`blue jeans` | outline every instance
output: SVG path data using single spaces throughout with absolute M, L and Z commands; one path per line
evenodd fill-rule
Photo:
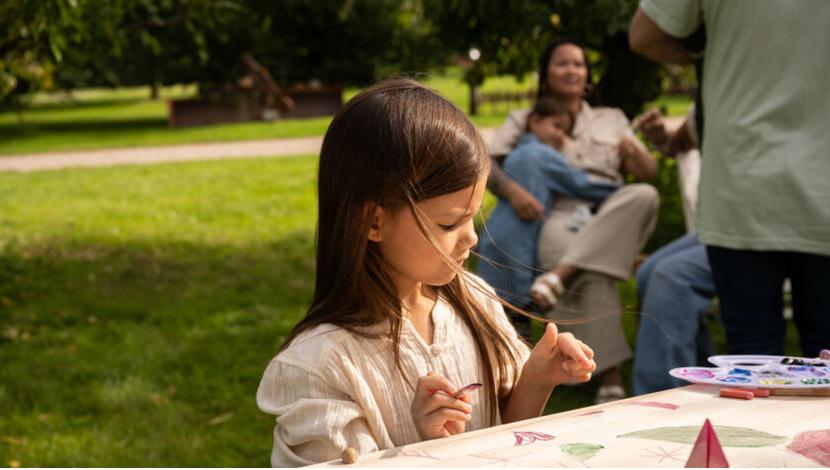
M 733 354 L 758 354 L 783 355 L 786 325 L 782 315 L 783 305 L 783 281 L 789 277 L 792 287 L 793 320 L 797 329 L 803 356 L 816 357 L 822 348 L 830 347 L 830 256 L 795 252 L 738 250 L 714 246 L 707 246 L 720 301 L 721 317 L 725 327 L 729 352 Z
M 639 326 L 635 350 L 633 377 L 633 394 L 638 395 L 659 391 L 687 384 L 684 380 L 673 378 L 667 372 L 673 368 L 700 364 L 712 351 L 711 341 L 707 331 L 702 327 L 701 320 L 715 293 L 714 284 L 705 246 L 698 241 L 696 234 L 691 233 L 663 247 L 648 257 L 636 274 L 638 291 L 642 304 L 642 315 Z

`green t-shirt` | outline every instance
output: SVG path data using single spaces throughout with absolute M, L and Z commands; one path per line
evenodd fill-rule
M 698 207 L 698 229 L 703 243 L 735 249 L 792 251 L 830 255 L 830 0 L 641 0 L 640 9 L 669 35 L 682 38 L 694 32 L 701 23 L 705 23 L 707 42 L 704 58 L 703 97 L 705 120 L 703 158 Z

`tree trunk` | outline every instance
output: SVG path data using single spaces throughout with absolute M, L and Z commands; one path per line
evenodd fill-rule
M 621 108 L 630 119 L 641 112 L 644 104 L 657 98 L 660 94 L 661 79 L 660 72 L 662 66 L 634 53 L 629 49 L 627 34 L 621 33 L 604 39 L 603 48 L 608 61 L 605 72 L 597 87 L 599 101 L 601 105 Z
M 472 84 L 468 84 L 469 86 L 469 115 L 473 116 L 477 115 L 478 111 L 478 87 Z

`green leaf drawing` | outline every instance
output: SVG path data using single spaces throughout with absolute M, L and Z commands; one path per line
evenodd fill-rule
M 788 440 L 786 436 L 779 436 L 748 428 L 725 426 L 713 426 L 722 446 L 727 447 L 761 447 L 777 445 Z M 618 438 L 636 438 L 690 444 L 694 444 L 700 431 L 700 426 L 681 426 L 677 427 L 664 427 L 648 429 L 619 435 Z
M 578 442 L 576 443 L 572 443 L 561 445 L 560 448 L 562 452 L 577 459 L 578 460 L 583 462 L 595 456 L 599 450 L 604 448 L 604 446 L 598 444 Z

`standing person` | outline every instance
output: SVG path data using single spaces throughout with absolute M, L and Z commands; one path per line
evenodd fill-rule
M 554 318 L 576 321 L 571 330 L 602 351 L 597 353 L 597 371 L 602 372 L 598 403 L 625 397 L 619 365 L 632 355 L 623 333 L 619 315 L 621 309 L 616 282 L 631 277 L 634 259 L 654 229 L 659 201 L 656 191 L 651 185 L 634 183 L 623 186 L 606 199 L 595 215 L 591 215 L 592 202 L 566 197 L 558 198 L 544 224 L 539 238 L 538 257 L 541 269 L 553 271 L 536 280 L 532 298 L 544 309 L 555 303 Z M 539 96 L 549 95 L 565 104 L 577 116 L 572 134 L 580 149 L 573 166 L 585 170 L 594 180 L 622 184 L 625 174 L 639 180 L 648 180 L 656 174 L 657 164 L 655 159 L 635 136 L 623 112 L 617 108 L 593 107 L 584 99 L 590 88 L 590 72 L 584 49 L 577 41 L 564 39 L 555 41 L 546 48 L 540 58 L 539 77 Z M 491 171 L 489 189 L 510 203 L 521 217 L 528 219 L 543 217 L 545 207 L 495 166 Z M 494 157 L 506 154 L 515 144 L 525 127 L 529 110 L 511 113 L 504 124 L 495 134 L 489 150 Z
M 785 279 L 791 280 L 793 314 L 804 356 L 817 356 L 830 337 L 830 251 L 830 160 L 826 156 L 830 143 L 830 95 L 827 91 L 830 73 L 830 6 L 823 0 L 784 2 L 772 0 L 677 0 L 670 2 L 642 0 L 629 29 L 631 48 L 651 58 L 666 62 L 687 62 L 690 56 L 679 40 L 705 22 L 707 41 L 704 57 L 703 100 L 706 113 L 697 228 L 701 240 L 707 247 L 731 354 L 784 354 L 783 289 Z
M 543 202 L 547 213 L 557 197 L 564 196 L 584 199 L 599 204 L 619 186 L 605 182 L 592 182 L 584 171 L 571 166 L 565 154 L 576 160 L 579 146 L 569 138 L 574 122 L 574 117 L 564 104 L 551 96 L 544 96 L 535 103 L 527 121 L 527 131 L 516 146 L 505 159 L 503 169 L 512 179 L 536 199 Z M 528 293 L 534 278 L 534 267 L 538 265 L 537 256 L 537 243 L 542 224 L 542 220 L 523 220 L 516 211 L 507 201 L 500 199 L 485 225 L 486 234 L 482 238 L 478 252 L 482 259 L 478 266 L 478 274 L 502 296 L 513 304 L 528 310 L 533 308 L 529 303 Z M 529 318 L 514 313 L 514 325 L 519 333 L 528 340 L 530 335 Z
M 462 268 L 477 239 L 472 221 L 481 204 L 490 163 L 484 143 L 464 113 L 436 93 L 410 80 L 391 80 L 368 88 L 349 101 L 335 116 L 325 136 L 321 152 L 318 183 L 317 275 L 313 300 L 306 317 L 294 327 L 277 356 L 268 364 L 257 393 L 257 403 L 264 412 L 277 415 L 271 463 L 275 466 L 295 466 L 335 459 L 348 447 L 366 453 L 540 415 L 554 387 L 567 381 L 588 381 L 595 366 L 591 349 L 568 333 L 559 334 L 552 323 L 532 351 L 516 335 L 491 287 Z M 468 390 L 483 385 L 476 394 Z

